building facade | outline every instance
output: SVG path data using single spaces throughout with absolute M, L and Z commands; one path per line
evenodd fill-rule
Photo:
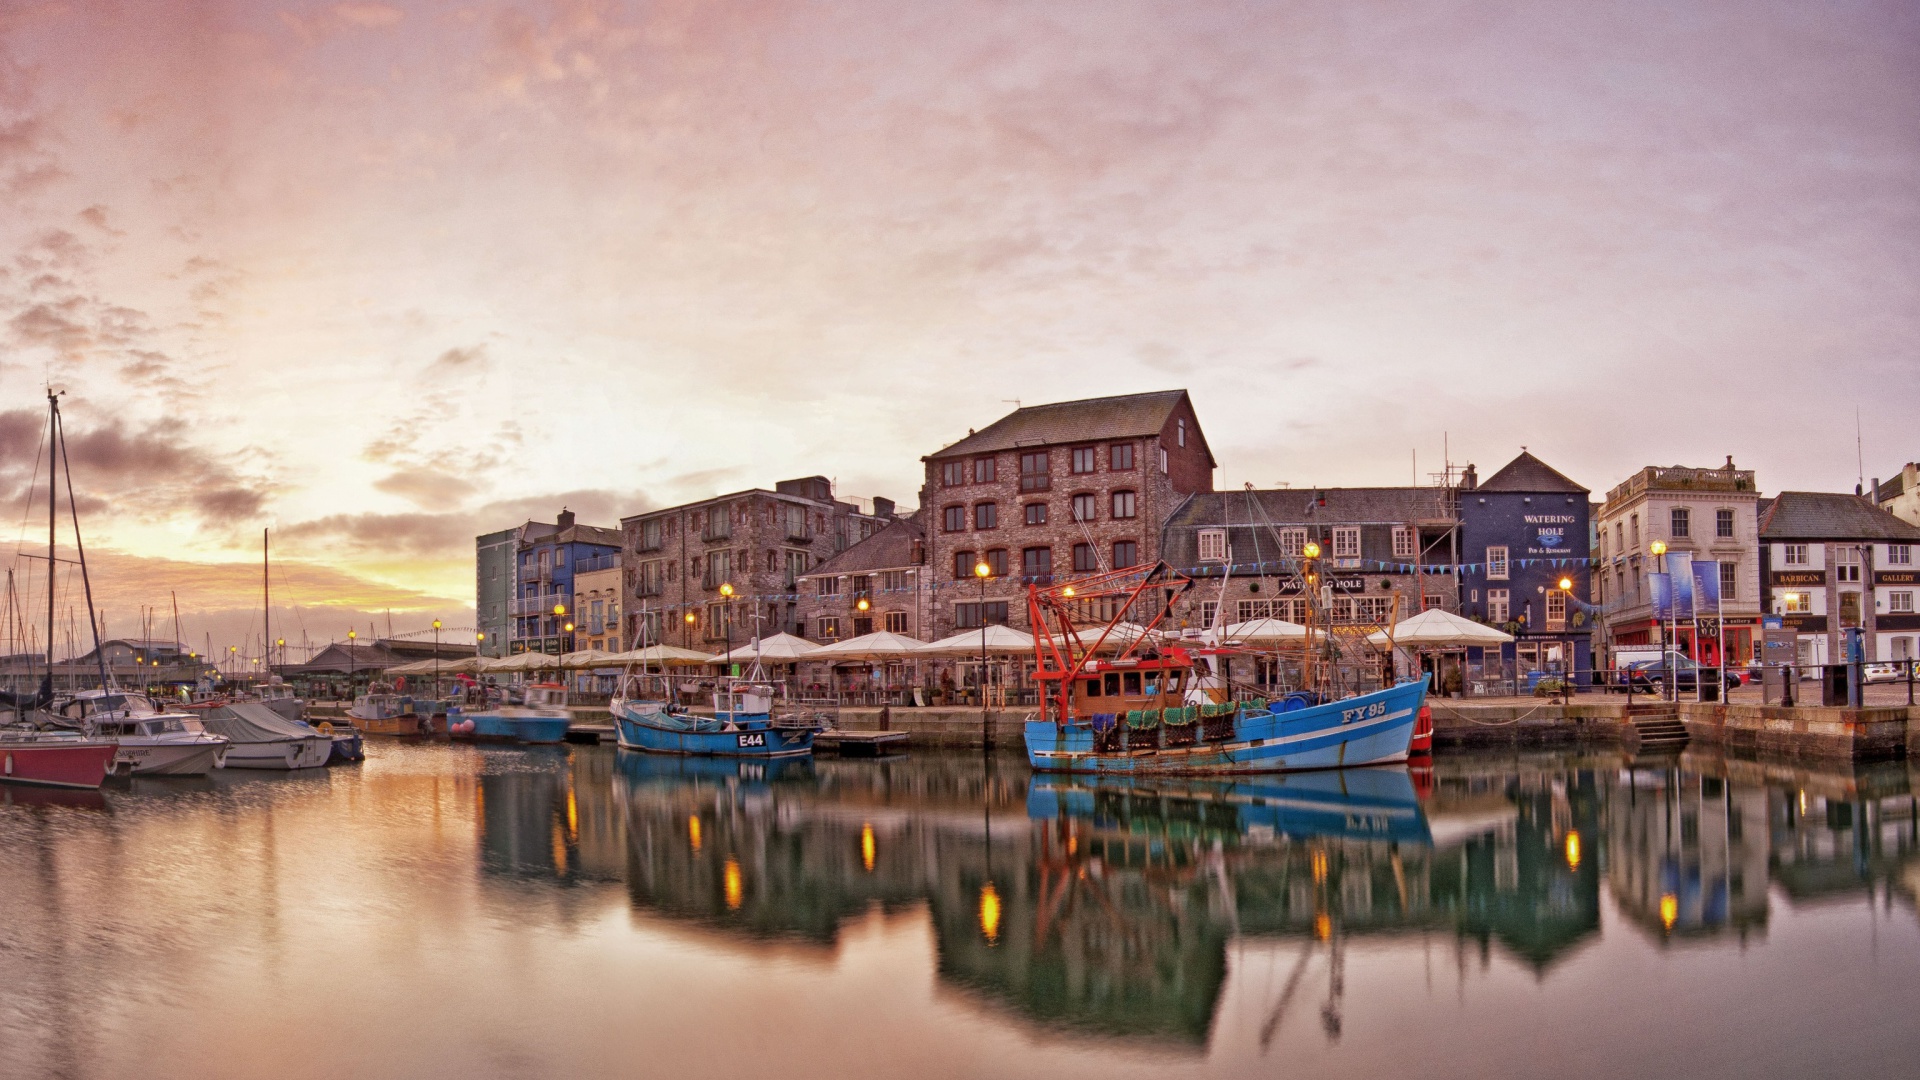
M 1903 466 L 1900 472 L 1883 483 L 1876 479 L 1872 486 L 1875 501 L 1879 508 L 1888 512 L 1908 523 L 1920 526 L 1920 464 L 1909 462 Z
M 1330 602 L 1325 616 L 1335 623 L 1379 625 L 1434 607 L 1458 611 L 1459 589 L 1452 567 L 1458 563 L 1459 531 L 1450 488 L 1369 488 L 1288 489 L 1196 494 L 1185 501 L 1164 526 L 1162 548 L 1167 561 L 1200 582 L 1186 593 L 1174 614 L 1180 626 L 1190 629 L 1241 622 L 1271 617 L 1301 624 L 1309 620 L 1300 572 L 1304 544 L 1318 543 Z
M 1664 643 L 1665 628 L 1655 618 L 1648 574 L 1667 570 L 1669 560 L 1652 556 L 1650 548 L 1658 540 L 1678 561 L 1715 562 L 1720 598 L 1720 624 L 1705 618 L 1696 637 L 1692 619 L 1677 627 L 1677 647 L 1703 665 L 1718 666 L 1722 624 L 1729 666 L 1745 665 L 1757 657 L 1761 611 L 1758 505 L 1760 500 L 1753 471 L 1736 469 L 1731 456 L 1721 468 L 1645 467 L 1612 489 L 1598 514 L 1595 542 L 1594 601 L 1601 609 L 1599 641 L 1601 667 L 1611 669 L 1619 650 Z
M 1525 451 L 1482 483 L 1470 464 L 1457 492 L 1461 540 L 1461 613 L 1505 630 L 1518 638 L 1494 656 L 1490 648 L 1482 657 L 1479 677 L 1488 681 L 1523 680 L 1534 671 L 1573 675 L 1578 683 L 1586 681 L 1592 670 L 1591 634 L 1595 610 L 1590 591 L 1590 506 L 1588 490 Z
M 481 655 L 491 657 L 505 656 L 513 624 L 510 612 L 511 603 L 518 595 L 516 568 L 522 529 L 507 529 L 476 537 L 476 639 Z
M 1159 560 L 1164 523 L 1190 495 L 1212 491 L 1215 463 L 1186 391 L 1181 390 L 1024 407 L 928 456 L 921 501 L 932 595 L 926 639 L 993 622 L 1029 630 L 1025 599 L 1028 586 Z M 975 566 L 984 563 L 991 574 L 977 578 Z
M 515 555 L 514 581 L 515 593 L 509 604 L 510 626 L 507 653 L 542 652 L 555 655 L 576 650 L 579 642 L 575 575 L 618 567 L 621 554 L 621 536 L 617 530 L 578 524 L 572 512 L 563 509 L 554 525 L 532 522 L 522 525 Z
M 1832 493 L 1783 492 L 1760 504 L 1759 530 L 1766 610 L 1796 632 L 1796 663 L 1807 666 L 1842 662 L 1841 636 L 1849 627 L 1863 630 L 1868 660 L 1920 658 L 1920 613 L 1916 613 L 1916 598 L 1920 596 L 1920 527 L 1899 519 L 1863 496 Z
M 623 647 L 621 608 L 623 585 L 622 555 L 617 554 L 592 558 L 586 569 L 576 567 L 574 576 L 575 636 L 583 648 L 619 653 Z
M 625 569 L 623 607 L 625 638 L 630 648 L 662 643 L 718 652 L 733 643 L 783 632 L 803 636 L 806 631 L 799 608 L 799 579 L 822 563 L 872 535 L 895 518 L 892 501 L 875 497 L 871 512 L 835 497 L 830 480 L 816 476 L 779 482 L 772 490 L 755 488 L 621 519 L 621 539 Z
M 925 640 L 930 619 L 931 584 L 926 573 L 926 549 L 924 529 L 916 518 L 895 518 L 872 535 L 798 578 L 799 609 L 797 619 L 810 639 L 824 643 L 885 631 Z

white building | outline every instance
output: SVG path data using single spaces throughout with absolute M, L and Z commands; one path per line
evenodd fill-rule
M 1797 662 L 1808 665 L 1840 662 L 1840 632 L 1855 626 L 1865 631 L 1867 656 L 1871 661 L 1920 657 L 1920 613 L 1915 610 L 1920 592 L 1920 527 L 1902 520 L 1859 495 L 1797 492 L 1783 492 L 1760 505 L 1761 558 L 1766 576 L 1766 609 L 1798 632 Z

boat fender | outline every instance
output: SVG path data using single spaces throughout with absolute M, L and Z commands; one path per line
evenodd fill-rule
M 331 737 L 334 731 L 333 725 L 329 722 L 323 721 L 316 727 L 320 734 Z

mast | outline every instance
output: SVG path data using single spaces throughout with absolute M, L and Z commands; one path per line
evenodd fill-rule
M 48 666 L 46 684 L 51 697 L 54 660 L 54 645 L 56 633 L 55 555 L 57 516 L 56 493 L 56 477 L 57 459 L 53 452 L 53 442 L 56 437 L 57 395 L 48 387 L 48 399 L 50 408 L 48 453 L 49 473 L 48 503 L 49 507 L 48 573 L 47 658 Z
M 89 610 L 89 624 L 95 648 L 96 659 L 101 679 L 101 687 L 103 695 L 110 685 L 99 625 L 94 616 L 94 606 L 89 576 L 73 493 L 70 462 L 64 437 L 64 425 L 60 417 L 56 400 L 53 407 L 54 420 L 59 436 L 60 461 L 65 466 L 69 496 L 69 507 L 73 517 L 76 551 L 81 570 L 85 597 Z M 51 568 L 51 548 L 49 554 Z
M 272 674 L 272 637 L 270 625 L 271 610 L 270 593 L 269 530 L 263 527 L 263 651 L 266 656 L 266 672 L 270 681 Z

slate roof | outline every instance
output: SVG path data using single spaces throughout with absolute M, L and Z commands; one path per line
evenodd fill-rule
M 924 540 L 924 528 L 911 518 L 897 518 L 866 539 L 855 544 L 800 576 L 805 577 L 865 573 L 882 570 L 906 568 L 918 565 L 914 557 L 916 545 Z
M 624 539 L 622 532 L 616 529 L 577 524 L 560 532 L 554 540 L 558 543 L 566 543 L 577 542 L 610 546 L 617 548 L 622 547 Z
M 1783 491 L 1770 500 L 1763 500 L 1760 505 L 1759 529 L 1762 540 L 1873 540 L 1920 541 L 1920 528 L 1882 510 L 1863 497 L 1850 494 Z
M 1107 439 L 1153 436 L 1161 432 L 1175 409 L 1189 398 L 1185 389 L 1088 399 L 1019 408 L 1008 415 L 929 456 L 933 458 Z
M 335 674 L 353 671 L 366 672 L 433 657 L 437 649 L 432 640 L 399 639 L 380 639 L 375 641 L 354 643 L 332 642 L 306 663 L 280 667 L 281 672 L 292 674 Z M 443 641 L 437 646 L 441 659 L 450 660 L 476 655 L 476 645 Z
M 1588 490 L 1524 450 L 1519 456 L 1477 486 L 1478 491 L 1537 493 L 1570 493 L 1589 494 Z
M 1905 492 L 1905 469 L 1895 474 L 1889 479 L 1881 483 L 1874 493 L 1877 501 L 1888 501 L 1897 498 Z M 1910 462 L 1908 467 L 1913 467 Z
M 1278 538 L 1265 526 L 1270 523 L 1278 527 L 1306 525 L 1374 525 L 1383 527 L 1422 522 L 1452 522 L 1446 490 L 1438 488 L 1397 487 L 1389 488 L 1310 488 L 1198 493 L 1191 496 L 1169 516 L 1163 531 L 1162 558 L 1178 568 L 1198 563 L 1198 531 L 1202 528 L 1228 526 L 1228 541 L 1239 561 L 1254 561 L 1258 552 L 1269 559 L 1277 557 Z M 1316 505 L 1324 495 L 1326 506 Z

